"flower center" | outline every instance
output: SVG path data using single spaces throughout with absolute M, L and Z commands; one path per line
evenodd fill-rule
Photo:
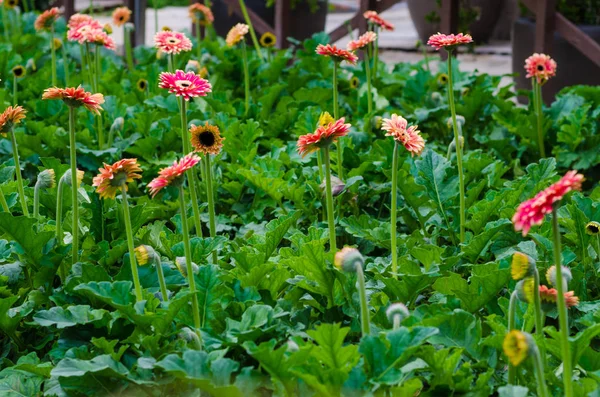
M 190 81 L 186 80 L 177 80 L 175 83 L 176 86 L 180 88 L 189 88 L 192 84 Z
M 209 131 L 205 131 L 199 134 L 199 139 L 201 143 L 205 146 L 210 147 L 214 145 L 216 140 L 214 134 Z
M 167 43 L 173 45 L 179 44 L 180 42 L 180 40 L 176 38 L 172 37 L 171 37 L 167 39 Z
M 600 230 L 598 226 L 592 224 L 588 226 L 589 231 L 593 233 L 593 234 L 597 234 Z
M 544 66 L 542 65 L 538 65 L 537 68 L 538 71 L 544 71 Z

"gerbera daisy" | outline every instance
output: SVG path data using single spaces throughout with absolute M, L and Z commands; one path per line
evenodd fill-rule
M 195 24 L 197 21 L 200 25 L 204 26 L 212 24 L 214 21 L 214 17 L 212 12 L 209 7 L 199 3 L 195 3 L 189 6 L 189 16 Z
M 394 25 L 389 22 L 385 20 L 375 11 L 374 11 L 368 10 L 370 11 L 367 11 L 363 14 L 364 18 L 368 20 L 370 22 L 377 25 L 384 30 L 391 31 L 395 30 L 394 29 Z
M 182 96 L 187 102 L 191 98 L 201 96 L 206 96 L 211 90 L 211 83 L 192 72 L 185 72 L 181 70 L 178 70 L 174 73 L 164 72 L 160 74 L 159 80 L 160 78 L 159 87 L 162 88 L 170 90 L 168 91 L 178 96 Z
M 528 357 L 530 349 L 530 341 L 529 341 L 526 333 L 516 330 L 511 330 L 506 336 L 503 343 L 503 348 L 504 352 L 513 366 L 518 366 Z
M 19 1 L 17 0 L 6 0 L 6 7 L 10 9 L 12 9 L 19 5 Z
M 152 197 L 155 197 L 158 192 L 169 185 L 178 186 L 183 182 L 183 178 L 186 171 L 194 167 L 201 160 L 196 154 L 190 153 L 181 159 L 179 162 L 175 161 L 172 166 L 164 168 L 159 171 L 159 176 L 152 180 L 148 185 Z
M 11 71 L 15 77 L 20 78 L 26 75 L 26 68 L 21 65 L 16 65 L 18 66 L 13 67 Z
M 565 290 L 567 289 L 567 285 L 571 282 L 572 278 L 572 274 L 570 270 L 567 266 L 561 266 L 562 272 L 561 277 Z M 554 286 L 558 285 L 557 284 L 556 273 L 556 266 L 554 265 L 547 269 L 546 274 L 546 278 L 549 283 Z
M 351 64 L 355 64 L 358 58 L 353 52 L 337 48 L 334 44 L 333 46 L 329 44 L 325 45 L 319 44 L 316 49 L 316 53 L 320 55 L 332 57 L 336 62 L 346 61 Z
M 45 30 L 49 30 L 60 15 L 60 10 L 56 7 L 54 7 L 45 11 L 35 20 L 34 27 L 37 31 Z
M 368 31 L 362 35 L 356 40 L 350 41 L 347 46 L 347 50 L 351 51 L 355 51 L 362 48 L 375 41 L 377 37 L 377 33 L 370 31 Z
M 102 24 L 98 21 L 87 15 L 79 14 L 74 14 L 69 20 L 68 24 L 68 28 L 67 37 L 69 41 L 76 41 L 80 42 L 83 34 L 88 30 L 98 29 L 102 30 L 103 28 Z
M 590 221 L 592 222 L 587 223 L 585 227 L 586 234 L 591 235 L 598 235 L 600 232 L 600 223 L 595 221 Z
M 259 42 L 260 42 L 261 46 L 268 48 L 272 47 L 276 45 L 276 37 L 273 33 L 269 32 L 265 32 L 260 38 Z
M 558 181 L 546 189 L 538 193 L 535 197 L 520 204 L 512 219 L 516 231 L 522 231 L 523 236 L 526 236 L 530 229 L 534 225 L 540 225 L 543 221 L 545 215 L 552 212 L 553 204 L 563 198 L 563 196 L 573 190 L 580 190 L 584 179 L 583 175 L 579 174 L 575 171 L 570 171 Z
M 428 41 L 427 44 L 438 50 L 442 48 L 449 47 L 449 50 L 458 45 L 472 43 L 473 41 L 472 37 L 468 34 L 464 34 L 460 33 L 456 35 L 452 34 L 449 35 L 438 33 L 431 36 Z
M 112 15 L 112 20 L 114 25 L 118 27 L 120 27 L 129 21 L 131 16 L 132 12 L 128 7 L 119 7 L 114 10 L 114 11 Z
M 543 285 L 540 285 L 539 289 L 541 301 L 544 303 L 549 303 L 553 304 L 552 307 L 556 304 L 558 297 L 558 291 L 553 288 L 549 288 Z M 574 295 L 574 291 L 569 291 L 564 293 L 565 302 L 567 307 L 572 307 L 578 305 L 579 301 L 578 297 Z
M 415 154 L 420 155 L 425 146 L 425 141 L 421 136 L 417 126 L 416 125 L 408 127 L 408 123 L 406 119 L 395 114 L 392 114 L 391 119 L 383 119 L 382 130 L 386 131 L 386 136 L 392 136 L 397 141 L 403 144 L 406 149 L 414 156 Z
M 116 49 L 116 45 L 113 38 L 108 35 L 103 29 L 89 29 L 85 26 L 82 30 L 81 35 L 79 40 L 80 44 L 87 43 L 104 46 L 107 49 L 115 51 Z
M 319 126 L 314 133 L 304 135 L 299 138 L 297 144 L 297 150 L 302 157 L 323 147 L 327 147 L 337 140 L 337 138 L 345 136 L 349 131 L 351 124 L 345 124 L 345 117 L 324 126 Z
M 249 32 L 249 26 L 242 23 L 238 23 L 230 29 L 226 37 L 226 42 L 227 46 L 232 47 L 242 40 L 243 40 L 245 35 Z
M 118 190 L 124 185 L 127 191 L 127 184 L 134 181 L 134 179 L 140 179 L 141 175 L 137 173 L 142 171 L 137 163 L 137 159 L 122 159 L 111 165 L 104 163 L 103 167 L 99 169 L 99 174 L 93 178 L 93 185 L 102 199 L 110 198 L 114 199 Z
M 192 48 L 192 43 L 190 39 L 186 37 L 183 33 L 171 31 L 159 31 L 154 37 L 155 47 L 161 51 L 168 54 L 178 54 L 183 51 L 190 51 Z
M 138 90 L 144 92 L 147 90 L 148 85 L 148 81 L 144 79 L 139 79 L 136 85 Z
M 515 252 L 513 255 L 511 265 L 511 275 L 514 280 L 519 280 L 528 277 L 534 274 L 535 268 L 535 263 L 532 258 L 527 255 L 520 252 Z
M 206 122 L 204 126 L 196 126 L 192 124 L 190 131 L 191 137 L 191 143 L 197 153 L 199 152 L 205 155 L 213 154 L 216 155 L 220 152 L 223 146 L 223 141 L 225 138 L 221 137 L 219 128 Z
M 83 87 L 79 86 L 76 88 L 59 88 L 55 87 L 46 89 L 43 94 L 42 99 L 55 100 L 57 99 L 62 100 L 70 107 L 78 107 L 83 106 L 90 111 L 96 114 L 100 114 L 100 111 L 103 110 L 100 105 L 104 103 L 104 96 L 100 93 L 92 94 L 85 91 Z
M 7 132 L 11 131 L 15 124 L 20 123 L 25 117 L 26 110 L 20 106 L 9 106 L 0 116 L 0 134 L 5 137 Z
M 545 54 L 534 53 L 534 54 L 527 58 L 525 62 L 525 69 L 527 73 L 526 78 L 530 78 L 535 77 L 538 83 L 541 84 L 545 83 L 549 78 L 555 76 L 556 72 L 557 66 L 556 62 L 549 56 Z
M 364 258 L 358 249 L 352 247 L 346 246 L 335 254 L 334 260 L 334 264 L 338 269 L 343 271 L 352 273 L 357 271 L 356 268 L 357 265 L 364 266 Z

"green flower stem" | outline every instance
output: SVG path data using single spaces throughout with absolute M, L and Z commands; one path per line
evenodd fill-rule
M 249 71 L 246 44 L 244 40 L 242 40 L 242 57 L 243 61 L 244 79 L 245 104 L 245 116 L 247 116 L 249 110 L 250 90 Z
M 102 69 L 101 66 L 101 60 L 98 45 L 95 48 L 95 65 L 96 63 L 95 72 L 95 92 L 99 91 L 99 82 L 101 78 Z M 103 122 L 103 115 L 101 112 L 98 116 L 98 134 L 97 134 L 99 149 L 102 150 L 105 145 L 104 133 Z
M 463 168 L 462 157 L 462 148 L 459 139 L 459 129 L 457 123 L 454 99 L 452 72 L 452 51 L 449 49 L 447 62 L 448 70 L 448 100 L 451 112 L 453 127 L 455 144 L 455 148 L 457 160 L 457 165 L 459 177 L 459 185 L 460 227 L 460 243 L 464 242 L 465 238 L 465 192 Z
M 537 383 L 537 392 L 539 397 L 549 397 L 549 395 L 546 384 L 544 371 L 544 367 L 540 351 L 536 345 L 531 346 L 532 352 L 532 357 L 534 370 Z
M 239 4 L 246 23 L 248 26 L 252 41 L 256 51 L 261 61 L 265 61 L 263 55 L 260 49 L 259 43 L 251 20 L 248 13 L 244 0 L 239 0 Z
M 543 117 L 542 104 L 543 102 L 541 90 L 541 86 L 534 77 L 532 80 L 532 86 L 534 102 L 536 117 L 536 124 L 538 139 L 538 144 L 541 158 L 546 158 L 545 150 L 543 132 Z
M 402 320 L 400 315 L 399 314 L 395 314 L 393 318 L 393 330 L 395 330 L 399 329 L 401 324 L 401 320 Z
M 4 37 L 4 38 L 6 42 L 10 42 L 9 28 L 9 24 L 6 12 L 6 8 L 4 4 L 1 4 L 0 6 L 2 14 L 3 29 Z
M 5 197 L 3 192 L 0 187 L 0 204 L 4 212 L 8 213 L 10 212 L 9 209 L 8 204 Z
M 330 252 L 337 252 L 336 243 L 336 236 L 334 216 L 333 196 L 332 193 L 331 179 L 330 160 L 329 147 L 322 147 L 323 155 L 323 159 L 325 167 L 326 195 L 327 212 L 329 232 L 330 246 Z
M 367 94 L 368 114 L 370 115 L 371 114 L 373 110 L 372 95 L 372 86 L 370 64 L 370 60 L 369 55 L 367 51 L 365 51 L 365 57 L 364 61 L 366 77 L 367 81 L 367 90 L 368 88 Z M 370 129 L 370 123 L 367 124 L 369 131 Z
M 56 239 L 58 244 L 62 245 L 63 241 L 62 222 L 63 207 L 64 187 L 64 183 L 65 176 L 64 178 L 64 174 L 59 180 L 57 187 L 57 195 L 56 218 Z
M 535 320 L 536 334 L 542 341 L 544 337 L 543 326 L 544 320 L 543 316 L 543 312 L 541 308 L 541 301 L 539 291 L 540 280 L 539 277 L 539 273 L 537 269 L 535 269 L 533 277 L 534 277 L 534 302 Z
M 162 297 L 163 297 L 163 302 L 168 302 L 168 291 L 163 271 L 160 257 L 158 254 L 154 254 L 154 263 L 156 267 L 158 278 L 159 283 Z
M 51 42 L 50 40 L 52 67 L 51 73 L 52 82 L 52 86 L 55 87 L 57 86 L 57 75 L 56 58 L 56 54 L 54 42 L 54 25 L 53 23 L 50 30 L 51 34 Z
M 11 129 L 9 133 L 11 140 L 12 145 L 13 157 L 15 165 L 15 172 L 17 180 L 17 186 L 19 195 L 19 199 L 21 204 L 23 214 L 29 218 L 29 210 L 28 210 L 26 198 L 24 190 L 24 185 L 22 177 L 19 159 L 18 150 L 14 129 Z
M 202 225 L 200 217 L 200 210 L 198 204 L 198 198 L 197 194 L 198 188 L 196 182 L 196 175 L 194 170 L 192 169 L 186 171 L 190 193 L 190 199 L 192 203 L 192 208 L 194 219 L 194 223 L 196 230 L 197 237 L 202 237 Z M 182 143 L 183 145 L 184 156 L 192 152 L 188 129 L 187 128 L 187 122 L 186 101 L 182 99 L 180 102 L 181 104 Z
M 88 74 L 89 82 L 92 90 L 95 92 L 95 81 L 93 73 L 93 65 L 91 59 L 91 55 L 89 45 L 90 44 L 86 43 L 85 47 L 85 53 L 86 63 Z
M 78 192 L 77 194 L 78 187 L 77 172 L 76 151 L 75 128 L 75 108 L 69 105 L 69 126 L 70 148 L 71 177 L 72 205 L 72 216 L 73 220 L 72 227 L 72 264 L 78 263 L 78 247 L 79 243 L 78 234 L 79 230 L 78 219 Z
M 23 8 L 24 8 L 24 12 L 27 13 L 29 12 L 29 7 L 28 0 L 22 0 Z
M 36 183 L 34 187 L 34 197 L 33 212 L 33 216 L 35 219 L 39 219 L 39 192 L 40 188 L 38 183 Z
M 174 73 L 174 54 L 168 54 L 167 58 L 168 62 L 168 70 L 170 73 Z
M 18 101 L 18 80 L 16 76 L 13 76 L 13 105 L 16 106 Z
M 126 53 L 126 59 L 129 71 L 133 71 L 134 69 L 134 65 L 132 49 L 130 33 L 129 29 L 126 28 L 125 24 L 123 28 L 124 32 L 124 37 Z
M 85 76 L 88 78 L 89 78 L 89 74 L 86 76 L 85 74 L 85 70 L 87 70 L 87 64 L 86 60 L 87 58 L 86 56 L 85 49 L 83 46 L 79 45 L 80 54 L 81 66 L 81 73 Z M 89 80 L 88 83 L 91 87 L 91 83 Z M 64 46 L 67 43 L 63 43 Z
M 129 254 L 129 258 L 134 286 L 136 299 L 136 303 L 143 300 L 142 289 L 140 282 L 136 260 L 134 243 L 134 239 L 127 196 L 127 189 L 125 181 L 121 186 L 123 213 L 123 219 L 124 217 L 126 231 Z
M 391 200 L 391 244 L 392 266 L 392 276 L 397 279 L 398 258 L 397 255 L 397 197 L 398 151 L 399 146 L 397 141 L 394 141 L 394 147 L 392 163 L 392 177 Z
M 198 336 L 200 337 L 200 331 L 201 325 L 200 320 L 199 305 L 191 257 L 191 249 L 189 233 L 187 222 L 186 207 L 184 197 L 184 191 L 183 186 L 179 186 L 179 198 L 181 214 L 182 234 L 183 234 L 184 252 L 186 260 L 186 265 L 189 287 L 191 295 L 192 311 L 195 330 Z
M 599 261 L 599 270 L 600 268 L 600 234 L 598 234 L 596 235 L 597 249 L 597 257 Z M 598 270 L 596 270 L 596 273 L 598 273 Z
M 204 156 L 206 179 L 205 177 L 207 196 L 208 200 L 209 221 L 210 229 L 210 237 L 215 239 L 216 235 L 216 217 L 213 187 L 212 180 L 212 169 L 210 159 L 210 153 Z M 212 260 L 215 265 L 218 260 L 216 250 L 213 250 L 212 255 Z
M 67 43 L 63 42 L 62 46 L 62 50 L 63 66 L 65 78 L 65 86 L 68 87 L 70 86 L 69 81 L 70 83 L 69 72 L 69 66 L 67 56 L 67 49 L 66 47 Z
M 421 47 L 423 55 L 426 68 L 427 72 L 431 72 L 430 66 L 429 63 L 429 59 L 427 51 L 426 46 L 425 46 L 421 44 Z
M 517 292 L 513 291 L 511 295 L 509 303 L 508 320 L 508 332 L 509 332 L 515 329 L 516 315 Z M 516 367 L 509 362 L 508 369 L 508 384 L 516 385 Z
M 338 61 L 334 60 L 333 77 L 332 84 L 333 82 L 333 107 L 334 119 L 338 121 L 339 115 L 338 100 L 337 81 L 338 65 Z M 338 158 L 337 164 L 338 168 L 338 177 L 343 181 L 343 144 L 340 137 L 336 142 Z
M 90 0 L 89 12 L 90 16 L 94 17 L 94 11 L 93 13 L 94 7 L 93 0 Z
M 362 263 L 357 262 L 356 267 L 357 280 L 357 284 L 360 302 L 361 318 L 361 329 L 363 337 L 370 335 L 370 318 L 367 301 L 365 282 L 364 271 L 363 273 Z
M 560 335 L 563 364 L 563 378 L 564 392 L 566 397 L 573 397 L 572 372 L 572 363 L 570 347 L 568 336 L 569 335 L 568 320 L 568 316 L 563 288 L 564 289 L 562 272 L 561 247 L 561 239 L 556 208 L 554 207 L 552 211 L 552 221 L 554 245 L 554 263 L 557 269 L 556 274 L 557 304 L 559 317 Z

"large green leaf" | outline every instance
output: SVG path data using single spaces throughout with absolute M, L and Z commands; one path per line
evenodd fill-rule
M 48 231 L 36 232 L 36 226 L 37 222 L 35 219 L 22 216 L 18 217 L 14 217 L 10 214 L 4 213 L 0 213 L 0 231 L 4 236 L 9 237 L 21 247 L 23 253 L 28 260 L 28 264 L 38 268 L 41 266 L 44 255 L 44 250 L 45 246 L 54 235 L 54 233 Z
M 42 310 L 37 312 L 33 317 L 34 322 L 42 326 L 50 326 L 54 325 L 59 329 L 70 327 L 81 324 L 96 323 L 102 321 L 108 311 L 101 309 L 92 310 L 90 306 L 84 305 L 74 305 L 66 308 L 58 307 L 54 307 L 48 310 Z

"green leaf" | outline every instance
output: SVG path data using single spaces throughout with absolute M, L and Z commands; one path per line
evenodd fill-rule
M 51 372 L 51 376 L 62 377 L 81 377 L 88 373 L 98 374 L 96 376 L 101 376 L 121 378 L 125 378 L 129 373 L 128 369 L 120 363 L 115 361 L 111 356 L 106 354 L 104 355 L 97 356 L 89 360 L 85 360 L 69 358 L 63 358 Z
M 55 234 L 49 231 L 36 232 L 37 220 L 23 216 L 15 217 L 7 213 L 0 213 L 0 232 L 9 237 L 21 247 L 23 253 L 29 262 L 28 264 L 38 268 L 41 266 L 44 255 L 43 249 L 48 242 Z
M 70 306 L 65 309 L 61 307 L 54 307 L 48 310 L 39 310 L 33 317 L 33 321 L 38 324 L 46 327 L 54 325 L 59 329 L 70 327 L 77 325 L 84 324 L 93 323 L 101 321 L 108 312 L 108 311 L 102 309 L 92 310 L 90 306 L 84 305 L 77 305 L 73 306 Z

